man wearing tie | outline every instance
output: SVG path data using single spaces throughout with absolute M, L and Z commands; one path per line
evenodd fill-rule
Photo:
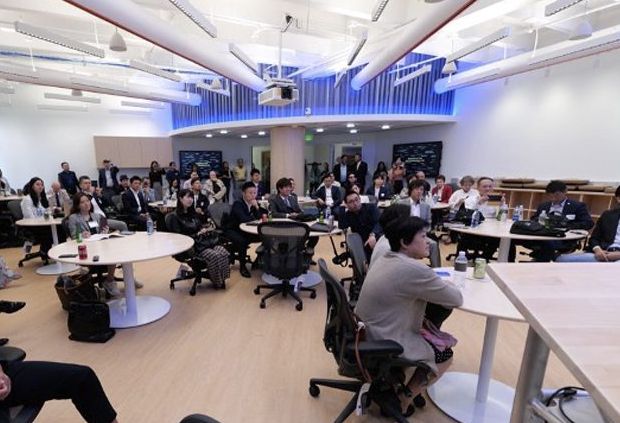
M 49 206 L 53 209 L 54 213 L 62 212 L 65 204 L 69 204 L 71 200 L 66 190 L 62 189 L 60 182 L 55 181 L 51 184 L 51 188 L 47 195 Z
M 146 223 L 148 214 L 147 205 L 141 189 L 142 179 L 138 176 L 132 176 L 130 180 L 130 189 L 122 194 L 123 209 L 128 215 L 128 219 L 133 223 L 137 224 L 140 230 L 146 230 Z

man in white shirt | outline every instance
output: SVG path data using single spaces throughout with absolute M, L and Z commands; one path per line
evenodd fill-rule
M 413 180 L 409 185 L 409 197 L 401 200 L 399 202 L 410 206 L 411 211 L 410 216 L 419 217 L 428 223 L 429 227 L 431 223 L 431 207 L 426 203 L 422 201 L 424 190 L 424 180 Z

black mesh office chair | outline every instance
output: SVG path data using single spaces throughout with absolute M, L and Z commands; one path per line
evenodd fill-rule
M 21 202 L 18 200 L 8 202 L 7 206 L 15 222 L 24 218 L 21 209 Z M 24 257 L 18 262 L 18 267 L 23 267 L 23 263 L 30 260 L 37 258 L 41 258 L 47 266 L 48 262 L 48 259 L 46 255 L 40 251 L 26 253 Z M 34 238 L 29 234 L 27 230 L 17 227 L 17 235 L 30 240 Z
M 43 406 L 43 403 L 35 403 L 11 407 L 10 408 L 0 405 L 0 422 L 15 423 L 29 423 L 34 422 Z M 4 362 L 23 361 L 26 356 L 26 352 L 16 347 L 4 346 L 0 348 L 0 361 Z
M 346 236 L 348 250 L 352 261 L 353 275 L 349 289 L 349 301 L 354 305 L 357 300 L 368 269 L 368 263 L 364 249 L 362 237 L 358 233 L 350 232 Z
M 399 358 L 403 351 L 402 345 L 392 340 L 366 341 L 355 342 L 360 334 L 360 323 L 353 313 L 344 290 L 337 280 L 328 270 L 324 259 L 319 259 L 319 269 L 326 286 L 327 298 L 327 314 L 323 340 L 326 348 L 334 357 L 338 365 L 338 374 L 355 380 L 336 380 L 312 378 L 309 382 L 309 392 L 311 396 L 318 397 L 320 393 L 319 385 L 354 393 L 355 394 L 336 419 L 336 423 L 344 422 L 351 413 L 359 406 L 366 408 L 373 402 L 379 406 L 383 414 L 403 423 L 408 421 L 401 410 L 397 391 L 404 388 L 404 369 L 412 367 L 427 367 L 424 363 Z M 404 414 L 411 414 L 414 410 L 413 406 Z M 356 349 L 360 360 L 356 359 Z
M 263 270 L 268 274 L 280 279 L 282 283 L 271 285 L 265 284 L 256 286 L 254 293 L 259 296 L 261 288 L 272 291 L 260 299 L 260 308 L 266 308 L 265 300 L 281 293 L 283 297 L 292 296 L 297 302 L 296 309 L 300 312 L 303 308 L 303 302 L 297 294 L 294 286 L 290 284 L 291 280 L 298 277 L 307 272 L 312 256 L 306 251 L 305 247 L 309 234 L 309 227 L 303 223 L 283 221 L 261 223 L 258 227 L 258 233 L 261 238 L 263 247 L 262 260 Z M 296 291 L 309 291 L 312 299 L 316 298 L 316 289 L 301 287 Z

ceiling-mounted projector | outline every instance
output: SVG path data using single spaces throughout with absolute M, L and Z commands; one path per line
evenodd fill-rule
M 299 92 L 294 81 L 290 79 L 280 78 L 272 78 L 267 81 L 267 86 L 265 90 L 259 94 L 258 101 L 259 105 L 272 106 L 284 106 L 295 102 L 299 100 Z

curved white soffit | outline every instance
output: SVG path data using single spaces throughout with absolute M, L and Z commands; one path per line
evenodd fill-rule
M 209 51 L 205 44 L 188 42 L 188 40 L 168 23 L 155 17 L 132 1 L 104 0 L 64 0 L 67 2 L 87 12 L 126 30 L 137 36 L 155 44 L 198 65 L 211 70 L 234 81 L 257 91 L 263 91 L 266 85 L 263 80 L 251 72 L 242 63 L 230 62 L 222 59 L 225 55 Z
M 47 86 L 71 89 L 79 89 L 84 91 L 158 101 L 180 103 L 195 106 L 200 105 L 202 98 L 197 94 L 161 88 L 154 88 L 150 86 L 131 83 L 125 85 L 120 83 L 94 79 L 76 74 L 47 69 L 38 67 L 36 72 L 30 67 L 10 63 L 2 62 L 0 66 L 0 78 L 12 81 Z
M 485 65 L 435 81 L 434 89 L 439 94 L 452 90 L 482 83 L 538 69 L 615 49 L 620 48 L 620 25 L 598 31 L 589 38 L 581 41 L 565 41 L 537 50 L 534 56 L 529 52 L 504 60 Z
M 351 80 L 351 87 L 356 90 L 360 90 L 363 86 L 397 61 L 420 45 L 477 0 L 450 0 L 428 6 L 432 7 L 425 15 L 412 22 L 403 28 L 400 35 L 373 59 Z

